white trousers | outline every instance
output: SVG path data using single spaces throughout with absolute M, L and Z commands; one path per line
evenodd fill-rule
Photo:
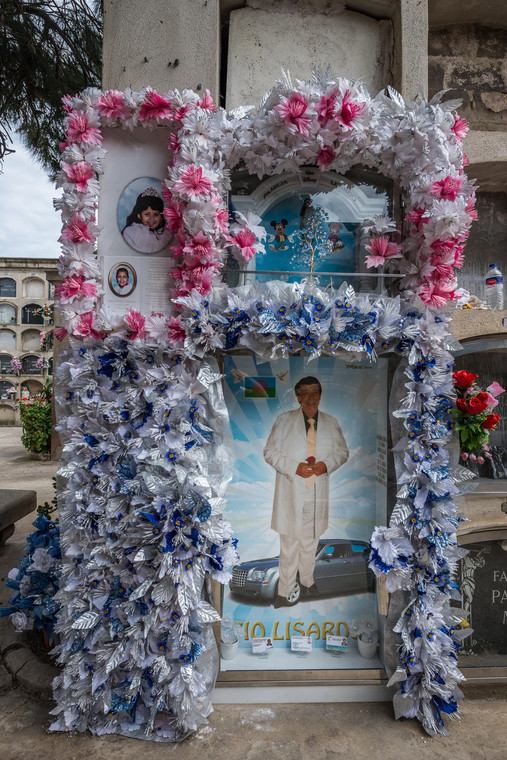
M 280 534 L 280 550 L 278 595 L 287 597 L 295 586 L 298 570 L 300 583 L 306 587 L 311 587 L 314 583 L 314 577 L 315 557 L 319 536 L 315 536 L 315 489 L 313 486 L 305 500 L 303 510 L 301 536 L 296 538 Z

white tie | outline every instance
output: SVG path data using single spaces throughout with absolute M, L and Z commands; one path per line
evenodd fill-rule
M 307 433 L 307 456 L 315 459 L 316 455 L 316 435 L 315 422 L 314 418 L 308 418 L 307 423 L 308 421 L 309 427 Z M 305 484 L 307 488 L 311 488 L 315 484 L 317 476 L 313 475 L 307 479 Z

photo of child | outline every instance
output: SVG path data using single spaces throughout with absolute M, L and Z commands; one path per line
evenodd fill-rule
M 116 295 L 120 297 L 125 297 L 131 295 L 136 288 L 137 280 L 137 275 L 131 265 L 125 263 L 121 263 L 114 266 L 110 271 L 108 277 L 108 282 L 110 290 Z
M 154 253 L 160 251 L 168 245 L 172 237 L 172 233 L 167 229 L 163 212 L 164 205 L 161 195 L 161 181 L 148 177 L 136 179 L 126 187 L 120 198 L 118 206 L 118 221 L 122 237 L 129 246 L 140 253 Z

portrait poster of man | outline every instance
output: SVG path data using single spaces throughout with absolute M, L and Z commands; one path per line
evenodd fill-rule
M 352 364 L 326 356 L 312 361 L 298 356 L 261 363 L 252 356 L 227 356 L 224 361 L 224 396 L 230 414 L 234 456 L 234 475 L 227 494 L 226 516 L 238 538 L 239 563 L 233 570 L 233 579 L 224 593 L 223 613 L 231 615 L 241 630 L 238 655 L 222 665 L 226 670 L 380 667 L 378 657 L 368 662 L 361 658 L 354 643 L 338 659 L 326 651 L 326 635 L 346 636 L 351 622 L 367 616 L 377 617 L 375 585 L 367 564 L 369 539 L 377 519 L 376 455 L 380 413 L 379 378 L 385 376 L 384 362 Z M 311 662 L 295 657 L 289 648 L 291 635 L 312 636 Z M 270 636 L 274 643 L 268 666 L 252 655 L 252 638 Z

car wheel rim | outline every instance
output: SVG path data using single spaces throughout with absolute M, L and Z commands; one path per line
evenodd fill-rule
M 296 584 L 292 591 L 288 594 L 287 598 L 290 603 L 295 603 L 299 599 L 300 593 L 300 588 L 298 584 Z

